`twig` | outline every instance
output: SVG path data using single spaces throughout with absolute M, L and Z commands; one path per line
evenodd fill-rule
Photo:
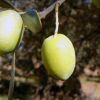
M 44 10 L 40 12 L 38 12 L 40 19 L 45 18 L 54 8 L 57 2 L 59 2 L 59 6 L 60 5 L 66 0 L 58 0 L 50 6 Z M 11 8 L 12 8 L 19 12 L 19 14 L 25 14 L 27 12 L 22 12 L 24 11 L 17 9 L 19 8 L 14 7 L 14 6 L 10 1 L 6 0 L 2 0 L 3 4 L 10 7 Z
M 14 79 L 15 83 L 26 84 L 37 87 L 40 86 L 43 80 L 43 79 L 35 75 L 34 75 L 31 77 L 18 76 L 15 76 Z M 9 81 L 10 79 L 10 77 L 8 76 L 5 77 L 5 75 L 0 75 L 0 79 Z
M 57 0 L 56 2 L 51 5 L 51 6 L 47 8 L 43 11 L 39 12 L 40 19 L 44 18 L 54 9 L 57 2 L 59 2 L 59 6 L 60 5 L 66 0 L 58 0 L 60 1 Z
M 15 71 L 15 53 L 14 51 L 13 58 L 12 67 L 11 78 L 9 87 L 8 96 L 8 100 L 12 100 L 13 91 L 14 87 L 14 83 Z
M 7 0 L 0 0 L 0 6 L 6 8 L 4 7 L 9 8 L 11 8 L 16 10 L 17 12 L 17 8 L 15 8 L 11 1 Z
M 58 32 L 59 24 L 58 12 L 60 11 L 58 11 L 59 5 L 58 1 L 56 4 L 55 11 L 56 24 L 56 26 L 54 36 L 56 36 Z

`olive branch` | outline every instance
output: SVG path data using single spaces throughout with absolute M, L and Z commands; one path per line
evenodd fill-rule
M 56 26 L 54 35 L 55 37 L 58 32 L 59 24 L 58 13 L 58 9 L 60 5 L 64 3 L 65 0 L 58 0 L 55 2 L 47 8 L 44 10 L 40 12 L 38 12 L 40 19 L 44 18 L 55 8 L 56 23 Z M 12 100 L 13 99 L 12 96 L 13 96 L 14 84 L 15 70 L 15 52 L 14 50 L 13 56 L 12 67 L 11 76 L 9 88 L 8 95 L 8 100 Z M 19 12 L 20 13 L 20 14 L 23 14 L 27 12 L 21 12 L 23 11 L 20 12 L 19 11 L 21 10 L 19 10 L 13 6 L 13 5 L 10 1 L 6 0 L 2 0 L 1 2 L 0 0 L 1 5 L 0 6 L 5 7 L 12 8 Z

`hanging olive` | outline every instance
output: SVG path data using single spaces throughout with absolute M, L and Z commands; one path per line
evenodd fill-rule
M 59 79 L 64 80 L 68 79 L 72 74 L 74 70 L 75 66 L 75 51 L 73 46 L 71 42 L 65 35 L 61 34 L 57 34 L 57 36 L 53 36 L 53 35 L 44 40 L 41 51 L 42 55 L 43 62 L 45 67 L 50 74 L 54 77 Z
M 22 38 L 24 29 L 23 26 L 23 21 L 21 17 L 18 13 L 19 12 L 17 12 L 13 10 L 8 10 L 0 12 L 0 55 L 6 54 L 14 51 L 18 46 Z

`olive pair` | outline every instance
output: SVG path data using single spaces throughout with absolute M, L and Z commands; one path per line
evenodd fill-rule
M 74 70 L 75 66 L 75 51 L 73 46 L 71 42 L 65 35 L 61 34 L 57 34 L 56 36 L 51 36 L 44 40 L 41 51 L 42 59 L 45 67 L 50 74 L 54 77 L 58 79 L 65 80 L 69 78 L 72 74 Z M 23 36 L 24 27 L 22 17 L 16 11 L 12 10 L 8 10 L 0 12 L 0 55 L 6 54 L 10 52 L 12 52 L 17 48 L 20 43 L 21 40 Z M 30 26 L 29 22 L 27 21 L 26 20 L 26 24 Z M 25 15 L 26 18 L 30 16 Z M 34 30 L 32 31 L 36 30 L 33 28 Z M 32 27 L 30 28 L 32 29 Z

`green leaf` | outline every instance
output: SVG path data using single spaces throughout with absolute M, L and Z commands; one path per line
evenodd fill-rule
M 34 33 L 36 33 L 40 31 L 42 27 L 41 21 L 38 14 L 36 10 L 32 9 L 29 10 L 25 12 L 25 13 L 21 15 L 23 20 L 26 27 Z
M 16 9 L 10 1 L 6 0 L 0 0 L 0 7 L 7 8 L 9 8 Z

